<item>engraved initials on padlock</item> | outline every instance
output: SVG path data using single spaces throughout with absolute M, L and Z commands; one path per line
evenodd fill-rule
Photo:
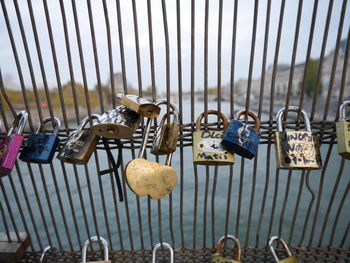
M 296 256 L 291 254 L 291 253 L 287 245 L 282 238 L 280 238 L 276 236 L 275 236 L 271 238 L 270 239 L 268 243 L 270 251 L 276 263 L 297 263 L 299 262 Z M 278 241 L 284 248 L 288 256 L 288 257 L 280 261 L 277 255 L 273 246 L 274 241 Z
M 232 235 L 229 235 L 221 237 L 218 243 L 218 248 L 217 246 L 216 252 L 211 258 L 211 263 L 220 263 L 224 262 L 231 263 L 240 263 L 241 252 L 241 248 L 239 240 L 234 236 Z M 225 240 L 232 240 L 235 244 L 236 254 L 235 259 L 229 259 L 221 256 L 221 252 L 222 246 Z
M 346 106 L 350 106 L 350 100 L 343 102 L 340 107 L 339 110 L 340 121 L 336 123 L 336 129 L 338 145 L 338 152 L 342 157 L 346 159 L 350 159 L 350 121 L 347 121 L 345 108 Z

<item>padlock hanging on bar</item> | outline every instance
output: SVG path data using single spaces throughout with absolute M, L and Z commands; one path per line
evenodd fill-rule
M 268 242 L 268 245 L 271 253 L 276 263 L 299 263 L 298 258 L 294 255 L 292 255 L 287 245 L 282 238 L 278 237 L 279 236 L 274 236 L 273 238 L 272 236 Z M 281 260 L 278 257 L 273 246 L 273 244 L 276 240 L 277 241 L 282 245 L 285 250 L 288 257 Z
M 241 248 L 239 240 L 234 236 L 232 235 L 228 235 L 220 238 L 219 242 L 218 240 L 218 245 L 216 251 L 216 252 L 211 258 L 211 263 L 219 263 L 223 262 L 232 263 L 240 263 L 241 253 Z M 226 258 L 221 255 L 221 251 L 223 244 L 226 240 L 231 240 L 235 243 L 235 247 L 236 253 L 235 259 L 232 259 Z
M 152 263 L 156 263 L 156 255 L 157 251 L 164 247 L 165 248 L 169 250 L 170 256 L 170 263 L 174 263 L 174 252 L 171 246 L 167 243 L 166 243 L 162 242 L 164 243 L 159 243 L 154 246 L 152 253 Z
M 344 158 L 350 160 L 350 121 L 347 121 L 345 108 L 346 106 L 350 106 L 350 100 L 347 100 L 342 103 L 339 108 L 339 120 L 336 124 L 337 143 L 338 145 L 338 153 Z
M 20 111 L 11 125 L 7 135 L 0 143 L 0 177 L 8 175 L 12 170 L 15 163 L 17 159 L 17 156 L 22 145 L 24 138 L 22 134 L 28 118 L 28 114 L 27 111 Z M 16 133 L 13 133 L 15 129 L 17 129 Z
M 145 117 L 150 118 L 154 118 L 159 116 L 161 110 L 159 106 L 141 97 L 135 95 L 127 94 L 128 95 L 122 94 L 117 94 L 116 97 L 119 101 L 120 100 L 121 104 L 137 113 L 142 116 Z
M 80 263 L 87 263 L 86 259 L 87 255 L 87 250 L 88 246 L 94 242 L 98 242 L 102 244 L 103 248 L 104 261 L 98 261 L 88 262 L 91 263 L 111 263 L 113 262 L 109 260 L 109 253 L 108 242 L 102 237 L 92 236 L 94 237 L 91 237 L 85 242 L 83 247 L 82 250 L 82 262 Z
M 59 145 L 59 141 L 58 134 L 61 124 L 60 120 L 56 117 L 50 118 L 52 117 L 47 117 L 43 119 L 43 123 L 38 123 L 35 134 L 29 135 L 24 144 L 24 146 L 19 157 L 23 161 L 33 163 L 39 163 L 43 164 L 47 163 L 51 163 L 56 151 L 57 146 Z M 54 122 L 53 134 L 43 133 L 42 129 L 45 124 L 50 122 Z

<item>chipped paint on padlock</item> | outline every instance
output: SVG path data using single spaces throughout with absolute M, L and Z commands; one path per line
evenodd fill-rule
M 350 100 L 343 102 L 340 107 L 339 110 L 340 121 L 336 123 L 337 145 L 338 143 L 338 153 L 344 158 L 350 160 L 350 121 L 347 121 L 345 108 L 346 106 L 350 106 Z
M 88 246 L 94 242 L 99 242 L 101 245 L 102 243 L 104 259 L 103 261 L 89 261 L 89 263 L 111 263 L 113 262 L 109 260 L 109 251 L 108 242 L 102 237 L 94 236 L 92 237 L 91 237 L 85 242 L 83 247 L 82 250 L 82 262 L 80 263 L 87 263 L 86 259 L 87 255 L 87 250 Z
M 170 103 L 170 107 L 171 111 L 164 114 L 161 121 L 158 126 L 156 130 L 151 149 L 151 153 L 157 155 L 163 155 L 175 152 L 177 147 L 178 135 L 180 129 L 179 120 L 179 114 L 176 106 L 172 103 Z M 167 100 L 158 100 L 155 104 L 158 106 L 163 104 L 167 104 Z M 173 122 L 169 123 L 165 123 L 166 119 L 170 118 L 171 115 L 175 116 Z
M 137 195 L 142 197 L 147 195 L 154 199 L 159 199 L 169 195 L 176 186 L 177 182 L 177 177 L 176 172 L 171 166 L 172 153 L 167 154 L 165 165 L 162 165 L 158 163 L 149 161 L 144 158 L 147 143 L 150 131 L 152 120 L 151 118 L 148 118 L 144 132 L 143 140 L 138 157 L 127 164 L 125 168 L 125 178 L 128 185 L 133 192 Z
M 305 111 L 301 110 L 301 113 L 305 121 L 306 131 L 283 131 L 282 126 L 282 119 L 284 114 L 285 108 L 282 108 L 277 114 L 277 132 L 275 132 L 275 137 L 277 168 L 290 170 L 295 169 L 303 170 L 322 169 L 322 162 L 318 138 L 312 133 L 309 119 Z M 289 106 L 287 111 L 299 112 L 299 107 L 295 106 Z
M 123 105 L 131 110 L 132 110 L 142 116 L 149 118 L 154 118 L 159 116 L 161 110 L 159 106 L 155 103 L 153 103 L 141 97 L 135 95 L 127 94 L 128 95 L 122 94 L 118 94 L 117 93 L 116 98 L 121 101 L 119 102 Z
M 221 143 L 226 150 L 232 153 L 237 154 L 245 158 L 251 159 L 255 157 L 259 146 L 260 138 L 259 130 L 260 128 L 260 122 L 257 116 L 251 112 L 245 111 L 239 111 L 236 116 L 237 116 L 235 120 L 231 120 Z M 253 118 L 255 122 L 255 127 L 252 127 L 245 123 L 240 121 L 240 117 L 245 114 L 246 114 Z
M 59 143 L 59 139 L 57 135 L 61 125 L 61 123 L 59 119 L 55 117 L 51 118 L 52 117 L 48 117 L 43 119 L 43 123 L 39 123 L 36 129 L 35 134 L 29 135 L 24 144 L 24 146 L 19 157 L 22 161 L 34 163 L 51 163 Z M 42 133 L 42 129 L 45 124 L 51 122 L 55 124 L 53 128 L 54 129 L 53 134 Z
M 90 118 L 93 122 L 94 118 L 98 123 L 99 121 L 100 115 L 96 114 L 91 114 L 91 119 L 88 115 L 81 121 L 77 130 L 71 132 L 68 137 L 67 141 L 62 147 L 57 157 L 59 159 L 62 161 L 75 164 L 86 164 L 89 160 L 93 152 L 96 148 L 96 146 L 99 140 L 99 136 L 96 135 L 92 128 L 84 129 L 85 125 L 90 122 Z
M 8 175 L 12 170 L 15 163 L 17 159 L 17 156 L 24 139 L 22 133 L 28 119 L 28 115 L 27 111 L 20 111 L 17 115 L 10 128 L 7 135 L 0 143 L 0 177 Z M 16 133 L 12 133 L 16 127 L 17 129 Z
M 91 128 L 94 130 L 95 134 L 104 137 L 111 139 L 132 138 L 134 133 L 138 127 L 140 123 L 140 115 L 137 113 L 129 109 L 122 105 L 121 105 L 113 109 L 109 110 L 102 115 L 99 120 L 99 123 L 97 123 Z
M 211 263 L 220 263 L 224 262 L 231 263 L 240 263 L 241 253 L 241 248 L 239 240 L 234 236 L 232 235 L 228 235 L 220 238 L 220 239 L 218 242 L 218 246 L 216 250 L 216 253 L 212 256 L 211 257 Z M 223 244 L 226 240 L 232 240 L 235 244 L 236 254 L 235 259 L 231 259 L 224 257 L 221 255 L 221 251 Z
M 152 253 L 152 263 L 156 263 L 156 254 L 158 250 L 164 247 L 165 248 L 169 250 L 170 256 L 170 263 L 174 263 L 174 252 L 171 246 L 167 243 L 163 242 L 164 243 L 159 243 L 154 246 Z
M 221 113 L 215 110 L 210 110 L 206 113 L 207 112 L 203 112 L 198 118 L 196 122 L 196 130 L 193 134 L 193 161 L 195 164 L 212 165 L 228 165 L 234 163 L 234 155 L 223 148 L 221 145 L 225 130 L 227 129 L 228 122 L 226 117 Z M 201 130 L 201 121 L 205 115 L 212 115 L 210 114 L 219 116 L 223 122 L 223 130 L 218 131 L 214 130 Z
M 298 258 L 294 255 L 292 255 L 289 249 L 289 248 L 283 239 L 277 236 L 273 236 L 275 237 L 271 237 L 268 243 L 269 248 L 272 255 L 276 263 L 299 263 L 299 262 Z M 276 240 L 277 241 L 282 245 L 285 250 L 288 257 L 284 259 L 280 260 L 277 255 L 273 246 L 273 244 Z

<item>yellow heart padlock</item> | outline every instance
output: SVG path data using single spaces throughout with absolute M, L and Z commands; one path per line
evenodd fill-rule
M 211 263 L 240 263 L 241 252 L 241 248 L 239 240 L 234 236 L 232 235 L 226 235 L 228 236 L 224 236 L 219 240 L 217 250 L 216 248 L 216 252 L 211 258 Z M 235 259 L 229 259 L 221 256 L 221 249 L 223 244 L 225 240 L 232 240 L 235 244 L 236 251 L 236 255 Z
M 294 255 L 292 255 L 287 245 L 283 239 L 277 236 L 273 236 L 275 237 L 271 237 L 268 243 L 270 251 L 276 263 L 299 263 L 299 262 L 298 258 Z M 288 257 L 281 260 L 280 261 L 274 249 L 273 244 L 276 241 L 278 241 L 284 248 L 288 256 Z
M 146 149 L 146 146 L 149 135 L 152 119 L 148 118 L 141 148 L 138 157 L 128 163 L 125 169 L 125 178 L 127 183 L 130 188 L 136 195 L 140 196 L 144 196 L 148 195 L 153 199 L 159 199 L 168 195 L 169 195 L 176 186 L 177 182 L 177 178 L 176 171 L 171 167 L 172 153 L 169 153 L 167 156 L 165 166 L 158 163 L 149 161 L 144 158 L 144 154 Z

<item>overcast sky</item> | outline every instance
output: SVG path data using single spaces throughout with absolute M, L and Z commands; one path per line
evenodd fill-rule
M 254 1 L 239 1 L 238 12 L 235 80 L 248 77 L 253 21 Z M 132 0 L 120 0 L 122 16 L 127 79 L 134 87 L 138 86 L 132 6 Z M 161 90 L 165 88 L 165 51 L 164 32 L 161 0 L 152 0 L 152 12 L 156 76 L 157 87 Z M 59 0 L 49 0 L 48 4 L 58 59 L 61 80 L 63 84 L 70 80 L 67 59 L 63 26 Z M 91 0 L 102 84 L 109 81 L 108 50 L 102 0 Z M 96 78 L 90 28 L 86 0 L 76 1 L 88 83 L 90 89 L 96 85 Z M 0 65 L 3 76 L 7 84 L 14 88 L 19 87 L 19 79 L 6 25 L 2 5 L 0 15 Z M 48 35 L 46 20 L 42 0 L 32 0 L 36 23 L 41 45 L 49 87 L 56 87 L 57 85 Z M 136 0 L 138 20 L 143 90 L 151 84 L 149 49 L 149 36 L 146 0 Z M 190 90 L 191 68 L 190 62 L 191 54 L 191 1 L 183 0 L 181 4 L 181 26 L 183 70 L 183 89 Z M 222 66 L 222 85 L 228 83 L 230 78 L 233 16 L 234 0 L 223 0 Z M 285 10 L 280 51 L 279 62 L 290 64 L 298 5 L 298 0 L 286 0 Z M 197 90 L 203 88 L 204 62 L 204 32 L 205 0 L 196 0 L 196 30 L 195 35 L 196 43 L 195 84 Z M 209 65 L 209 86 L 216 86 L 217 80 L 217 51 L 219 0 L 211 0 L 209 7 L 209 39 L 208 43 Z M 171 91 L 177 91 L 178 85 L 177 71 L 176 0 L 166 0 L 170 44 L 171 74 Z M 6 6 L 23 72 L 25 84 L 30 88 L 31 82 L 16 14 L 12 0 L 4 0 Z M 42 76 L 39 66 L 28 8 L 27 0 L 18 0 L 22 18 L 34 68 L 37 85 L 42 86 Z M 304 0 L 302 14 L 296 63 L 304 62 L 309 35 L 313 6 L 313 1 Z M 258 2 L 258 23 L 253 75 L 256 78 L 260 76 L 261 70 L 267 1 L 263 0 Z M 71 0 L 64 0 L 69 29 L 70 45 L 76 81 L 82 83 L 82 77 L 72 10 Z M 116 6 L 115 1 L 106 0 L 108 7 L 112 39 L 114 71 L 121 72 Z M 329 0 L 320 0 L 319 5 L 312 51 L 312 57 L 317 58 L 320 54 L 325 22 L 329 4 Z M 273 63 L 281 0 L 272 0 L 267 65 Z M 342 0 L 335 0 L 333 9 L 327 46 L 327 53 L 334 48 L 341 11 Z M 348 3 L 345 16 L 342 38 L 346 38 L 350 22 L 350 4 Z

